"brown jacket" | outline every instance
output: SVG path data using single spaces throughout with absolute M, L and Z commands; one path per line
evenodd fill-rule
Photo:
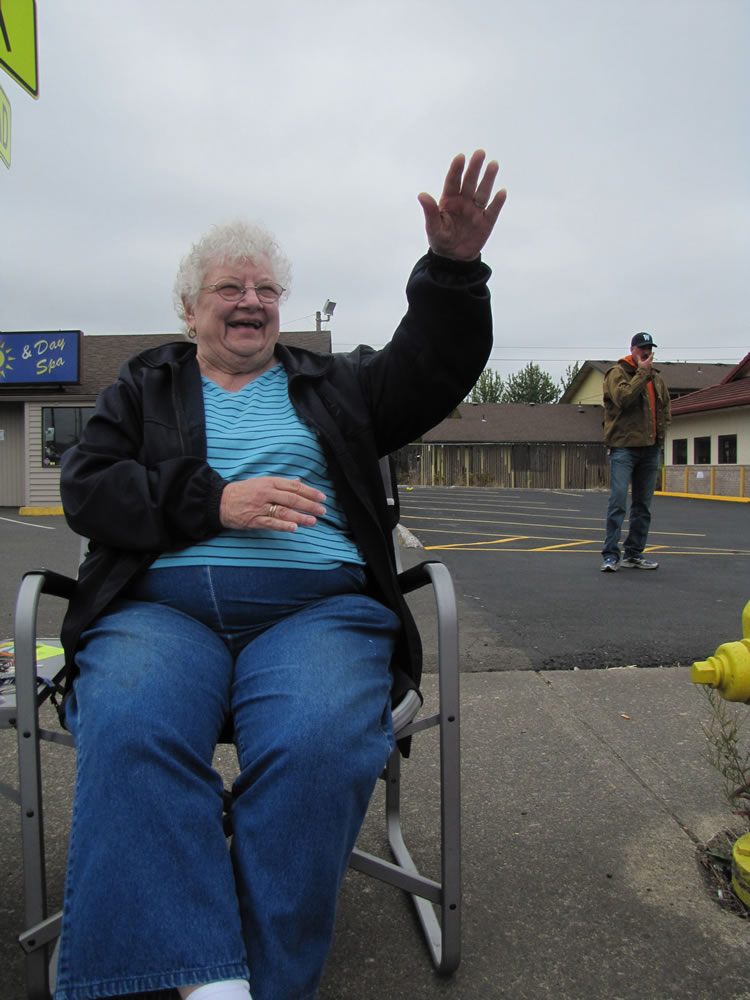
M 604 381 L 603 400 L 605 411 L 604 424 L 604 441 L 610 447 L 640 447 L 656 444 L 663 445 L 667 425 L 671 422 L 671 407 L 669 393 L 663 378 L 654 367 L 649 374 L 633 365 L 631 357 L 622 359 L 606 373 Z M 653 385 L 655 405 L 655 421 L 652 415 L 648 387 L 649 381 Z

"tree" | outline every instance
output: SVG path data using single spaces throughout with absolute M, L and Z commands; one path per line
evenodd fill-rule
M 560 379 L 559 385 L 560 387 L 560 391 L 559 395 L 562 396 L 571 385 L 579 373 L 581 366 L 577 360 L 573 365 L 568 365 L 563 376 Z
M 505 403 L 555 403 L 559 397 L 560 393 L 548 373 L 542 371 L 538 365 L 533 362 L 529 362 L 524 369 L 514 375 L 510 375 L 506 381 L 501 401 Z
M 467 400 L 472 403 L 496 403 L 501 402 L 504 390 L 504 385 L 502 377 L 496 372 L 487 367 L 482 373 L 472 390 Z

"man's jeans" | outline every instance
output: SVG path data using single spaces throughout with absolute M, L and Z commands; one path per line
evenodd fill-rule
M 659 445 L 642 447 L 619 447 L 610 449 L 611 488 L 606 517 L 606 536 L 602 552 L 603 556 L 613 556 L 619 560 L 620 556 L 619 544 L 624 517 L 626 512 L 628 488 L 632 483 L 629 530 L 623 546 L 625 558 L 642 555 L 645 547 L 651 520 L 650 507 L 655 489 L 661 458 L 661 449 Z
M 76 742 L 78 764 L 56 998 L 66 1000 L 145 993 L 174 998 L 173 987 L 227 979 L 249 979 L 253 1000 L 305 1000 L 315 993 L 332 937 L 338 889 L 376 781 L 393 746 L 389 665 L 399 624 L 395 614 L 362 592 L 365 573 L 352 565 L 328 572 L 206 567 L 151 570 L 125 600 L 117 601 L 87 632 L 76 661 L 80 670 L 66 718 Z M 233 836 L 229 850 L 222 828 L 222 780 L 212 767 L 215 745 L 228 717 L 232 717 L 240 772 L 233 786 Z

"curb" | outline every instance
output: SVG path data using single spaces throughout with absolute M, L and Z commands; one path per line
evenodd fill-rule
M 680 498 L 699 499 L 730 502 L 745 503 L 750 503 L 750 497 L 743 497 L 725 496 L 709 494 L 699 494 L 678 492 L 660 491 L 655 491 L 655 495 Z
M 423 548 L 422 543 L 409 530 L 399 523 L 397 526 L 400 544 L 407 548 Z

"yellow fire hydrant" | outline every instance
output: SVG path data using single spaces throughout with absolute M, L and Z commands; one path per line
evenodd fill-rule
M 711 685 L 725 700 L 750 704 L 750 601 L 742 612 L 743 640 L 719 645 L 714 655 L 703 661 L 694 662 L 690 672 L 692 683 Z M 732 864 L 732 886 L 736 894 L 746 905 L 750 906 L 750 832 L 737 839 L 733 847 Z

